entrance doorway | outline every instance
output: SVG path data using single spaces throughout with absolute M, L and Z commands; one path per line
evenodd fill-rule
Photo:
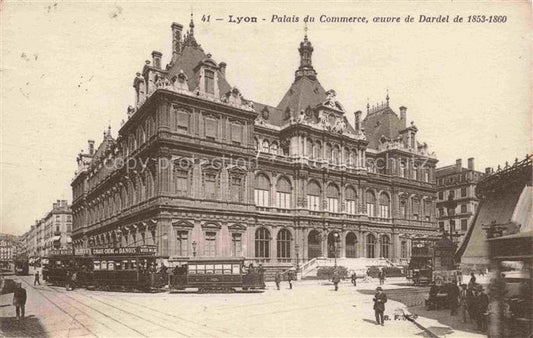
M 317 230 L 313 230 L 309 232 L 308 237 L 308 259 L 310 259 L 323 256 L 322 255 L 321 244 L 321 238 L 320 234 Z

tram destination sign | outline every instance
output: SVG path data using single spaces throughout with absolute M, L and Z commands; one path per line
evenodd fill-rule
M 52 249 L 54 250 L 50 250 L 50 256 L 64 256 L 71 255 L 73 254 L 73 250 L 71 249 Z
M 140 246 L 138 247 L 130 247 L 108 248 L 92 248 L 92 255 L 154 255 L 156 252 L 156 246 Z

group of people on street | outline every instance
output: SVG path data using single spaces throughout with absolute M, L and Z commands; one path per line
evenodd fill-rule
M 290 289 L 292 289 L 292 281 L 296 279 L 296 277 L 293 270 L 289 270 L 287 273 L 287 279 L 289 286 Z M 279 289 L 280 291 L 280 284 L 282 280 L 282 277 L 280 272 L 278 270 L 275 275 L 275 283 L 278 291 Z
M 463 322 L 466 323 L 470 320 L 471 322 L 476 324 L 478 330 L 482 331 L 486 331 L 487 314 L 489 303 L 489 298 L 482 286 L 476 282 L 476 278 L 472 272 L 469 284 L 462 284 L 459 286 L 456 280 L 440 287 L 433 282 L 430 289 L 428 302 L 430 309 L 438 309 L 439 305 L 439 301 L 437 295 L 441 292 L 447 295 L 446 302 L 450 310 L 450 315 L 455 316 L 459 314 Z

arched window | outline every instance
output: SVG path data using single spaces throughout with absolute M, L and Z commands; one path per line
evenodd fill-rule
M 430 172 L 428 168 L 427 167 L 424 171 L 424 182 L 429 182 L 429 178 Z
M 351 214 L 356 214 L 356 202 L 357 198 L 355 190 L 351 187 L 350 186 L 345 189 L 345 199 L 346 213 Z
M 390 218 L 390 199 L 388 195 L 386 193 L 382 192 L 380 195 L 380 217 L 383 218 Z
M 399 171 L 400 177 L 406 178 L 407 176 L 407 167 L 405 162 L 404 161 L 400 161 L 400 173 Z
M 320 203 L 320 199 L 321 191 L 320 186 L 314 181 L 312 181 L 308 183 L 307 188 L 307 205 L 308 209 L 317 211 L 321 209 Z
M 271 145 L 270 149 L 270 153 L 275 154 L 279 153 L 278 152 L 278 147 L 279 149 L 277 142 L 273 142 Z
M 321 257 L 322 255 L 321 243 L 322 241 L 320 234 L 318 231 L 313 229 L 309 232 L 307 240 L 308 240 L 308 259 L 311 259 L 317 257 Z
M 317 159 L 322 159 L 322 154 L 321 150 L 322 150 L 320 142 L 316 142 L 313 146 L 313 150 L 314 154 L 313 158 L 319 160 Z
M 262 145 L 262 151 L 268 153 L 270 150 L 270 145 L 268 140 L 263 140 Z
M 262 174 L 257 174 L 255 181 L 255 192 L 254 197 L 256 206 L 267 207 L 270 205 L 270 190 L 271 186 L 270 181 L 266 176 Z
M 331 159 L 334 164 L 339 165 L 340 163 L 340 159 L 341 155 L 340 150 L 337 146 L 334 146 L 332 150 L 332 157 Z
M 366 209 L 368 217 L 375 217 L 376 215 L 376 199 L 374 193 L 370 190 L 369 189 L 366 193 L 366 204 L 367 208 Z
M 419 220 L 420 204 L 420 200 L 417 198 L 413 198 L 412 203 L 412 215 L 413 219 L 418 220 Z
M 140 146 L 144 144 L 146 140 L 146 136 L 144 128 L 141 125 L 139 128 L 139 144 Z
M 349 258 L 356 258 L 357 256 L 357 239 L 356 235 L 352 232 L 349 232 L 346 236 L 346 257 Z
M 418 180 L 418 169 L 419 171 L 418 165 L 414 165 L 413 168 L 413 178 L 414 180 Z
M 291 194 L 292 188 L 290 183 L 287 178 L 283 177 L 280 177 L 277 182 L 276 187 L 276 199 L 277 207 L 283 209 L 290 209 L 291 207 Z
M 329 144 L 327 144 L 325 145 L 326 149 L 326 160 L 329 162 L 333 161 L 332 160 L 332 146 Z
M 383 235 L 381 238 L 381 257 L 385 258 L 389 258 L 390 246 L 390 239 L 387 235 Z
M 254 138 L 254 148 L 257 152 L 259 149 L 259 142 L 257 138 Z
M 401 199 L 400 202 L 400 207 L 399 205 L 400 211 L 400 217 L 404 219 L 407 219 L 407 201 L 405 199 Z
M 145 178 L 146 184 L 146 193 L 145 195 L 147 199 L 152 198 L 154 195 L 153 189 L 154 187 L 154 183 L 152 174 L 150 170 L 146 170 L 146 180 Z
M 326 192 L 327 196 L 327 208 L 328 212 L 335 213 L 339 212 L 339 191 L 338 187 L 334 184 L 330 184 L 327 188 Z
M 286 229 L 282 229 L 278 232 L 277 239 L 277 253 L 278 261 L 281 262 L 290 262 L 291 254 L 291 241 L 292 237 L 290 231 Z
M 314 145 L 311 139 L 309 138 L 307 138 L 306 151 L 306 155 L 311 159 L 315 158 L 314 157 Z
M 257 229 L 255 235 L 255 257 L 260 258 L 269 258 L 270 256 L 270 235 L 269 231 L 265 228 L 261 228 Z
M 370 258 L 375 258 L 375 245 L 376 240 L 374 236 L 375 235 L 369 234 L 367 236 L 367 257 Z

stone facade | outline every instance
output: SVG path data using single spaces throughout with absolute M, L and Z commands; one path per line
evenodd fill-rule
M 404 262 L 409 259 L 411 238 L 436 233 L 435 202 L 436 198 L 435 167 L 437 161 L 433 153 L 428 152 L 427 145 L 416 140 L 417 127 L 406 120 L 406 108 L 401 106 L 399 115 L 390 108 L 388 93 L 385 102 L 366 109 L 366 116 L 363 120 L 361 111 L 355 112 L 355 125 L 349 124 L 346 111 L 337 98 L 334 90 L 324 90 L 312 65 L 313 46 L 306 35 L 299 47 L 300 63 L 294 82 L 276 107 L 245 99 L 238 89 L 229 85 L 225 77 L 226 63 L 218 63 L 197 44 L 192 19 L 188 31 L 184 36 L 181 24 L 172 24 L 173 56 L 164 70 L 161 65 L 161 53 L 154 51 L 152 57 L 134 79 L 136 103 L 128 108 L 127 117 L 115 139 L 107 129 L 98 148 L 90 141 L 89 150 L 77 156 L 78 170 L 72 182 L 73 196 L 73 238 L 75 247 L 156 245 L 160 258 L 200 256 L 241 256 L 268 264 L 303 262 L 317 256 L 334 256 L 336 247 L 338 257 L 381 257 Z
M 475 196 L 475 189 L 478 182 L 484 177 L 484 173 L 474 170 L 474 158 L 469 158 L 467 168 L 463 167 L 461 159 L 457 159 L 455 165 L 438 168 L 436 171 L 437 183 L 437 213 L 439 229 L 448 233 L 453 232 L 455 239 L 461 243 L 471 224 L 479 203 L 479 199 Z M 451 201 L 455 201 L 457 205 L 450 215 L 446 206 L 446 204 L 451 195 Z

